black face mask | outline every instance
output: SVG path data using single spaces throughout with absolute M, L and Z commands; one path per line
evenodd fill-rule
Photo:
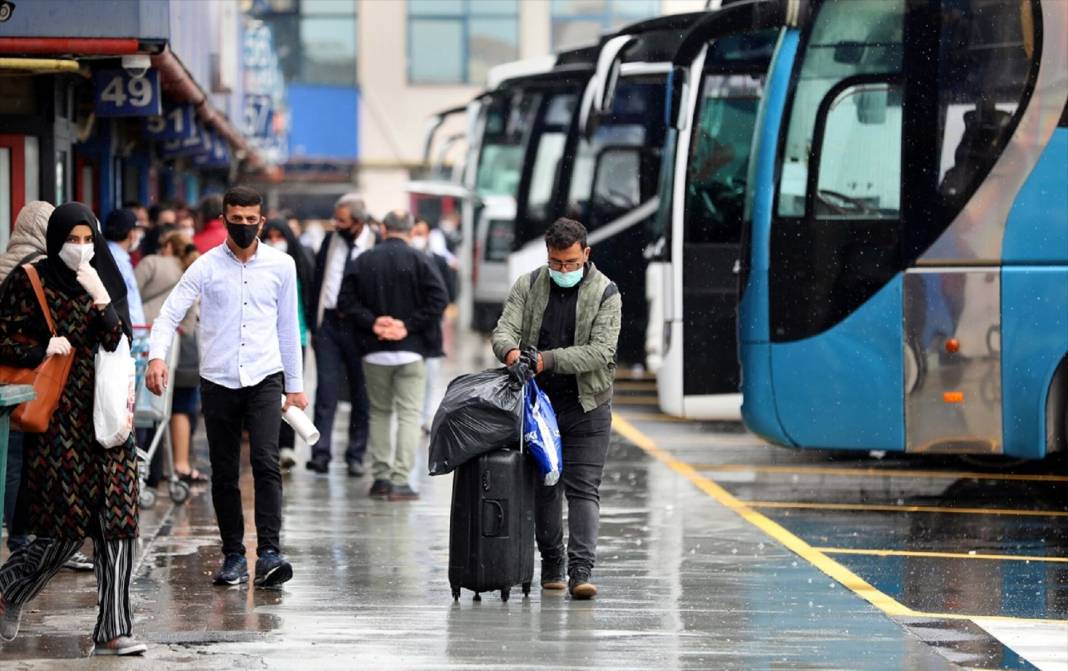
M 259 229 L 259 225 L 234 224 L 227 221 L 226 226 L 230 237 L 239 248 L 244 249 L 248 248 L 256 239 Z
M 349 227 L 344 229 L 337 229 L 338 233 L 345 239 L 350 242 L 354 241 L 356 234 L 354 229 L 355 223 Z

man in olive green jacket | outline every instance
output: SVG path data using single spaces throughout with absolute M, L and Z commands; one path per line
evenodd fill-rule
M 556 486 L 538 486 L 535 511 L 537 543 L 542 557 L 541 586 L 549 590 L 569 589 L 573 598 L 590 599 L 598 592 L 589 579 L 595 561 L 599 514 L 599 490 L 611 432 L 611 402 L 615 372 L 615 355 L 621 320 L 621 297 L 616 285 L 590 263 L 586 229 L 577 221 L 561 218 L 552 224 L 546 234 L 548 265 L 519 278 L 512 288 L 491 340 L 496 357 L 510 367 L 519 358 L 522 350 L 532 346 L 538 350 L 536 366 L 538 384 L 550 398 L 558 421 L 563 447 L 563 474 Z M 567 498 L 569 510 L 569 541 L 565 558 L 562 527 L 563 495 Z M 569 578 L 565 585 L 565 567 Z

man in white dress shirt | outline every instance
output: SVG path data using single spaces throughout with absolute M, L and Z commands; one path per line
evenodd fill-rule
M 255 521 L 257 533 L 256 586 L 272 588 L 292 578 L 292 567 L 281 555 L 279 533 L 281 525 L 282 488 L 278 441 L 281 412 L 290 406 L 306 408 L 299 329 L 295 263 L 289 255 L 257 242 L 265 219 L 261 213 L 262 198 L 254 189 L 238 186 L 226 191 L 223 207 L 227 236 L 225 243 L 211 249 L 191 265 L 166 301 L 152 328 L 150 358 L 146 382 L 150 391 L 160 395 L 168 382 L 166 358 L 174 333 L 190 306 L 200 300 L 199 340 L 202 402 L 212 470 L 212 497 L 222 540 L 223 565 L 214 578 L 215 585 L 239 585 L 249 580 L 244 544 L 244 524 L 239 479 L 242 432 L 248 430 L 255 489 Z

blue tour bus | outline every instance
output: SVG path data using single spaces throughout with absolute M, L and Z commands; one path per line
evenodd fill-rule
M 1034 460 L 1066 448 L 1068 381 L 1068 88 L 1068 3 L 1063 0 L 824 0 L 816 3 L 800 38 L 781 41 L 770 72 L 757 133 L 748 196 L 751 229 L 747 233 L 740 320 L 744 420 L 753 431 L 775 443 L 792 446 L 924 453 L 995 454 Z

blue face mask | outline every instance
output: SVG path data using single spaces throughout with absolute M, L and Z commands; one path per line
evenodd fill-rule
M 549 269 L 550 278 L 559 286 L 563 288 L 570 288 L 575 286 L 582 280 L 584 273 L 584 268 L 580 268 L 574 271 L 565 272 Z

